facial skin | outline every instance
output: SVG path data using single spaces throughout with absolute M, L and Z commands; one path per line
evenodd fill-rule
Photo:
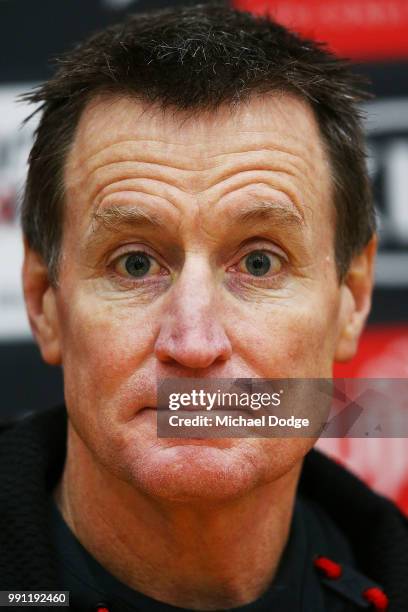
M 79 482 L 85 469 L 126 490 L 129 514 L 133 492 L 144 498 L 185 503 L 233 503 L 272 484 L 286 508 L 286 528 L 302 459 L 315 440 L 306 438 L 209 440 L 205 441 L 157 439 L 155 407 L 157 379 L 170 377 L 223 378 L 331 377 L 333 361 L 352 358 L 370 305 L 374 240 L 353 262 L 346 281 L 339 285 L 334 258 L 335 223 L 330 170 L 313 113 L 303 102 L 287 95 L 256 98 L 233 113 L 226 108 L 210 115 L 197 113 L 193 118 L 149 108 L 132 99 L 105 97 L 94 99 L 83 112 L 65 168 L 66 212 L 58 287 L 48 285 L 46 270 L 39 257 L 27 247 L 24 274 L 25 291 L 30 321 L 46 362 L 63 365 L 66 402 L 71 424 L 68 454 Z M 265 275 L 253 275 L 249 255 L 259 250 L 270 267 Z M 126 270 L 133 263 L 151 267 L 144 277 L 134 277 Z M 128 256 L 137 251 L 147 254 L 137 261 Z
M 59 285 L 44 295 L 50 314 L 51 339 L 40 343 L 45 361 L 63 364 L 67 407 L 75 430 L 99 460 L 132 485 L 159 496 L 232 495 L 287 472 L 304 453 L 311 440 L 237 440 L 192 447 L 181 440 L 176 445 L 156 436 L 154 411 L 143 408 L 156 406 L 156 379 L 163 377 L 331 377 L 333 357 L 346 358 L 353 352 L 353 338 L 344 338 L 361 308 L 363 318 L 368 307 L 368 297 L 359 305 L 348 286 L 338 286 L 334 258 L 334 219 L 329 168 L 312 112 L 299 100 L 287 96 L 256 99 L 233 115 L 226 109 L 213 116 L 199 116 L 182 123 L 180 117 L 143 109 L 138 102 L 127 99 L 97 99 L 84 112 L 65 168 L 66 214 Z M 132 277 L 126 270 L 126 253 L 145 251 L 152 266 L 144 277 Z M 272 266 L 266 276 L 252 276 L 245 265 L 252 251 L 263 251 Z

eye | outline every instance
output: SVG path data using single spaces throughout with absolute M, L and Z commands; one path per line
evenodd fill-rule
M 259 250 L 251 252 L 242 259 L 239 265 L 240 271 L 259 277 L 269 274 L 275 274 L 279 272 L 282 266 L 282 262 L 280 257 L 272 253 Z
M 115 266 L 118 272 L 126 276 L 131 276 L 135 278 L 142 278 L 149 274 L 150 275 L 160 273 L 160 266 L 156 260 L 153 257 L 142 251 L 128 253 L 118 258 Z

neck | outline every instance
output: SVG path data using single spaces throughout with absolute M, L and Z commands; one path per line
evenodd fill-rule
M 67 524 L 82 544 L 106 570 L 129 587 L 155 599 L 176 606 L 193 609 L 210 610 L 244 605 L 257 599 L 272 581 L 288 538 L 300 465 L 276 481 L 257 487 L 240 497 L 220 502 L 204 500 L 178 502 L 148 497 L 127 483 L 115 477 L 95 460 L 78 436 L 69 427 L 67 458 L 62 478 L 54 493 L 55 500 Z

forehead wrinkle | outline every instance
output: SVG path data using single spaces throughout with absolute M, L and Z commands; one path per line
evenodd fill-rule
M 305 142 L 297 136 L 289 134 L 279 134 L 267 135 L 262 131 L 239 130 L 232 138 L 191 143 L 176 142 L 157 138 L 146 138 L 140 137 L 115 139 L 87 153 L 86 149 L 92 146 L 93 140 L 88 138 L 87 130 L 77 142 L 76 150 L 71 161 L 82 170 L 82 180 L 87 181 L 94 173 L 116 164 L 140 164 L 150 175 L 156 168 L 159 173 L 169 173 L 173 181 L 186 191 L 191 191 L 191 182 L 198 191 L 207 178 L 206 173 L 214 172 L 213 184 L 231 172 L 231 166 L 236 167 L 235 172 L 242 171 L 240 156 L 244 158 L 244 166 L 248 168 L 258 164 L 269 166 L 268 153 L 272 156 L 271 162 L 276 164 L 276 158 L 279 157 L 279 169 L 293 175 L 308 175 L 314 170 L 312 158 L 316 153 L 315 149 L 321 149 L 319 142 Z M 252 135 L 255 142 L 240 142 L 240 137 L 246 137 Z M 206 150 L 207 143 L 212 146 L 206 155 L 202 152 Z M 220 148 L 217 152 L 209 154 L 214 147 Z M 200 173 L 204 174 L 202 178 L 191 176 Z M 262 162 L 256 160 L 262 156 Z M 171 157 L 172 163 L 168 163 Z
M 258 160 L 243 160 L 241 165 L 230 165 L 226 168 L 220 167 L 218 172 L 212 179 L 206 171 L 201 178 L 196 173 L 193 177 L 189 176 L 189 171 L 185 171 L 184 177 L 176 177 L 173 172 L 166 176 L 157 172 L 153 165 L 144 165 L 133 162 L 122 162 L 109 164 L 105 167 L 94 170 L 91 183 L 88 187 L 91 200 L 95 200 L 108 192 L 113 191 L 120 184 L 137 180 L 142 181 L 153 181 L 164 186 L 168 190 L 179 190 L 185 193 L 194 194 L 209 190 L 215 187 L 222 188 L 224 183 L 244 178 L 247 173 L 273 173 L 275 181 L 278 175 L 282 179 L 288 178 L 297 183 L 304 176 L 294 164 L 276 163 L 272 165 L 265 164 L 261 165 Z M 97 175 L 99 171 L 103 174 L 100 180 Z M 305 188 L 301 184 L 300 191 Z M 174 197 L 177 198 L 177 193 L 173 193 Z
M 177 195 L 173 194 L 174 202 L 167 192 L 165 196 L 153 193 L 152 185 L 158 186 L 163 183 L 174 192 L 175 188 L 173 186 L 169 186 L 162 181 L 156 181 L 149 179 L 147 183 L 140 183 L 141 179 L 134 179 L 124 178 L 99 187 L 95 193 L 91 193 L 92 197 L 91 199 L 95 208 L 99 208 L 105 199 L 117 199 L 121 201 L 125 198 L 130 197 L 134 197 L 134 194 L 140 194 L 142 198 L 146 199 L 145 196 L 155 200 L 162 200 L 164 204 L 168 204 L 178 212 L 178 208 L 175 203 Z
M 272 181 L 268 181 L 264 171 L 257 172 L 249 171 L 241 173 L 239 183 L 235 175 L 229 176 L 220 183 L 223 188 L 221 193 L 218 185 L 208 189 L 203 201 L 213 209 L 217 208 L 218 203 L 222 206 L 223 199 L 238 190 L 242 190 L 249 186 L 255 188 L 263 185 L 270 189 L 279 190 L 289 199 L 299 219 L 304 219 L 305 210 L 310 207 L 305 204 L 309 200 L 308 193 L 298 193 L 295 185 L 289 183 L 285 173 L 282 180 L 276 171 Z M 160 181 L 142 181 L 138 179 L 123 179 L 111 184 L 110 180 L 106 186 L 100 185 L 94 200 L 94 205 L 98 209 L 106 198 L 123 200 L 136 194 L 140 194 L 162 200 L 174 210 L 178 216 L 180 212 L 180 203 L 189 204 L 183 195 L 177 192 L 174 187 L 163 182 L 166 188 L 165 196 L 159 195 L 156 183 L 160 186 Z M 252 199 L 252 193 L 247 193 L 244 198 L 249 198 L 256 204 L 262 196 L 260 194 Z M 271 194 L 271 196 L 263 196 L 265 200 L 277 198 Z M 169 189 L 174 193 L 168 194 Z M 247 214 L 253 215 L 252 211 Z M 128 206 L 126 202 L 123 206 Z
M 130 163 L 139 163 L 144 166 L 157 166 L 161 168 L 183 172 L 203 172 L 215 169 L 219 166 L 223 167 L 231 164 L 223 164 L 222 158 L 229 157 L 235 164 L 234 156 L 244 156 L 247 163 L 247 154 L 253 154 L 252 159 L 255 164 L 254 155 L 263 155 L 267 152 L 275 153 L 283 156 L 288 165 L 294 167 L 298 165 L 308 167 L 311 171 L 314 165 L 309 162 L 311 150 L 307 149 L 308 155 L 303 156 L 303 147 L 299 146 L 290 149 L 281 143 L 277 144 L 270 143 L 254 147 L 245 146 L 238 149 L 219 152 L 205 156 L 201 154 L 192 158 L 190 153 L 183 157 L 184 164 L 168 163 L 169 154 L 156 154 L 146 147 L 150 142 L 154 143 L 158 141 L 141 141 L 137 145 L 132 141 L 125 141 L 102 148 L 100 152 L 90 157 L 86 161 L 82 160 L 89 169 L 85 175 L 85 179 L 89 178 L 94 172 L 103 167 L 123 162 Z M 187 149 L 192 148 L 202 151 L 201 145 L 196 144 L 192 145 L 180 145 Z M 134 145 L 123 150 L 121 144 L 129 144 Z M 210 160 L 221 160 L 217 163 L 203 163 Z M 139 144 L 145 145 L 139 150 Z
M 133 140 L 122 140 L 102 147 L 96 152 L 87 157 L 87 164 L 91 166 L 90 173 L 95 168 L 104 163 L 105 159 L 113 158 L 117 161 L 129 161 L 129 156 L 136 158 L 132 161 L 135 161 L 146 164 L 157 164 L 161 166 L 179 170 L 199 171 L 207 169 L 211 166 L 205 166 L 198 168 L 188 165 L 192 158 L 190 152 L 185 158 L 186 164 L 182 165 L 168 164 L 169 154 L 173 155 L 175 151 L 167 151 L 159 150 L 157 153 L 151 145 L 164 144 L 169 149 L 180 147 L 202 151 L 202 146 L 199 144 L 192 144 L 172 143 L 156 139 L 152 140 L 145 139 L 141 139 L 136 142 Z M 196 157 L 192 163 L 196 165 L 198 161 L 203 161 L 211 156 L 204 157 L 201 155 Z
M 293 146 L 276 145 L 262 138 L 263 147 L 247 145 L 231 150 L 230 144 L 224 148 L 224 152 L 218 152 L 205 157 L 213 162 L 189 169 L 179 164 L 169 164 L 167 159 L 158 162 L 144 161 L 148 159 L 160 159 L 156 152 L 139 151 L 140 158 L 133 161 L 113 161 L 101 166 L 97 164 L 90 168 L 81 181 L 81 190 L 91 191 L 92 197 L 100 199 L 100 193 L 109 190 L 115 177 L 115 184 L 127 181 L 152 178 L 167 191 L 176 187 L 185 193 L 194 194 L 215 188 L 224 190 L 233 181 L 247 180 L 247 176 L 241 176 L 248 172 L 271 172 L 271 180 L 266 182 L 276 186 L 299 204 L 303 205 L 304 196 L 308 191 L 314 193 L 319 191 L 318 186 L 322 181 L 312 181 L 314 169 L 313 155 L 305 156 L 306 146 L 301 142 Z M 119 154 L 119 159 L 129 158 L 129 150 L 125 151 L 121 148 L 122 143 L 134 145 L 134 141 L 122 140 L 111 145 L 115 150 L 105 156 L 106 146 L 93 155 L 94 161 L 109 160 L 111 153 Z M 144 139 L 130 149 L 140 149 L 140 143 L 156 144 L 160 142 L 169 145 L 167 141 Z M 202 156 L 193 162 L 195 166 L 204 160 Z M 186 149 L 197 148 L 198 145 L 183 145 Z M 171 199 L 178 199 L 180 194 L 175 191 Z M 99 177 L 99 172 L 102 174 L 107 171 L 108 175 Z M 93 185 L 85 185 L 91 178 Z M 147 184 L 146 193 L 152 193 Z M 86 167 L 86 163 L 81 166 Z
M 142 138 L 138 139 L 124 139 L 105 144 L 98 149 L 86 156 L 91 166 L 99 164 L 98 158 L 103 158 L 115 154 L 119 161 L 128 159 L 129 152 L 136 152 L 138 160 L 147 163 L 151 162 L 165 165 L 169 154 L 175 154 L 171 149 L 191 149 L 196 150 L 201 154 L 196 156 L 194 162 L 242 153 L 260 152 L 264 150 L 277 151 L 302 158 L 302 153 L 304 149 L 310 150 L 310 142 L 305 145 L 287 134 L 284 138 L 272 142 L 261 132 L 254 132 L 242 131 L 235 135 L 234 144 L 239 141 L 239 135 L 251 133 L 257 136 L 254 146 L 245 143 L 240 147 L 231 148 L 225 144 L 225 139 L 217 141 L 211 139 L 211 145 L 221 145 L 221 149 L 218 153 L 202 156 L 202 148 L 204 143 L 187 143 L 171 141 L 165 141 L 157 138 L 151 139 Z M 191 152 L 189 151 L 185 159 L 188 165 L 191 159 Z M 186 166 L 176 166 L 168 166 L 186 170 Z M 164 145 L 167 150 L 160 149 L 160 145 Z M 155 145 L 159 145 L 157 153 Z M 288 141 L 294 141 L 288 146 Z M 207 166 L 199 169 L 208 169 Z M 191 170 L 196 170 L 191 165 Z
M 141 162 L 157 161 L 161 166 L 181 170 L 189 169 L 194 173 L 209 169 L 209 160 L 217 160 L 216 165 L 224 165 L 221 158 L 242 153 L 246 155 L 265 150 L 273 151 L 297 157 L 302 171 L 313 170 L 313 158 L 326 158 L 319 131 L 312 110 L 293 96 L 254 99 L 248 105 L 244 105 L 232 117 L 229 108 L 226 113 L 201 114 L 192 118 L 184 129 L 184 122 L 179 126 L 172 115 L 168 116 L 154 112 L 163 109 L 144 105 L 128 96 L 110 96 L 91 100 L 81 116 L 80 125 L 71 153 L 75 148 L 74 156 L 82 168 L 89 158 L 92 168 L 95 157 L 115 154 L 121 158 L 137 153 Z M 155 111 L 150 115 L 146 124 L 145 115 L 147 110 Z M 123 122 L 118 122 L 117 116 L 123 114 Z M 107 120 L 112 129 L 105 130 Z M 172 166 L 167 163 L 170 157 L 174 162 Z M 290 120 L 293 111 L 293 128 Z M 180 156 L 179 150 L 187 152 Z M 214 147 L 219 149 L 213 154 Z M 95 138 L 95 130 L 99 138 Z
M 284 164 L 275 163 L 274 165 L 260 164 L 259 162 L 251 164 L 248 160 L 242 166 L 238 167 L 229 166 L 208 184 L 208 189 L 218 184 L 221 185 L 222 183 L 234 178 L 236 175 L 244 175 L 250 173 L 259 173 L 263 172 L 268 173 L 272 173 L 276 175 L 285 175 L 293 179 L 297 179 L 302 175 L 293 168 Z
M 310 154 L 310 150 L 305 147 L 299 146 L 291 148 L 285 147 L 282 142 L 277 144 L 271 143 L 263 143 L 253 147 L 245 146 L 238 150 L 229 151 L 208 156 L 209 159 L 218 158 L 240 156 L 245 156 L 244 159 L 247 159 L 247 154 L 253 154 L 251 159 L 256 159 L 256 156 L 263 156 L 270 153 L 280 155 L 283 161 L 287 161 L 288 165 L 296 167 L 296 163 L 301 166 L 308 167 L 312 170 L 314 166 L 309 162 Z M 303 152 L 309 154 L 307 155 L 302 155 Z
M 227 183 L 222 195 L 219 199 L 220 200 L 226 197 L 230 197 L 235 191 L 242 190 L 249 186 L 253 188 L 261 186 L 265 186 L 269 189 L 277 190 L 283 193 L 290 201 L 296 214 L 302 219 L 305 220 L 305 210 L 312 208 L 305 203 L 314 199 L 307 193 L 299 192 L 295 184 L 289 184 L 286 174 L 281 181 L 280 173 L 275 173 L 273 180 L 268 181 L 264 172 L 246 172 L 242 178 L 243 180 L 237 183 L 227 179 L 223 182 Z M 258 203 L 259 199 L 267 200 L 266 196 L 256 196 L 255 194 L 245 193 L 245 197 L 250 198 L 254 197 Z M 271 200 L 277 199 L 271 194 Z
M 161 178 L 148 178 L 144 176 L 130 178 L 128 175 L 119 175 L 113 179 L 109 177 L 104 181 L 100 182 L 94 181 L 88 187 L 88 200 L 98 207 L 103 199 L 116 193 L 120 196 L 126 192 L 139 192 L 148 196 L 159 197 L 165 200 L 175 208 L 177 208 L 175 202 L 183 189 L 174 185 L 170 184 Z M 157 192 L 166 192 L 163 196 Z
M 177 174 L 172 166 L 167 166 L 170 170 L 166 173 L 161 166 L 153 164 L 144 164 L 137 162 L 115 162 L 94 170 L 85 183 L 89 183 L 88 188 L 91 200 L 95 200 L 104 190 L 108 190 L 111 186 L 127 181 L 143 181 L 152 185 L 153 183 L 160 184 L 167 190 L 173 192 L 173 197 L 177 199 L 177 191 L 189 194 L 195 194 L 206 188 L 207 179 L 206 181 L 207 173 L 202 177 L 198 176 L 198 172 L 191 176 L 190 171 L 184 170 L 177 170 Z M 182 172 L 185 176 L 179 176 Z

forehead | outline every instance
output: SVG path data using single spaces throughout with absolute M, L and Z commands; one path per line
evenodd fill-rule
M 266 184 L 290 198 L 303 213 L 330 202 L 330 168 L 313 111 L 305 102 L 286 94 L 257 97 L 232 109 L 225 106 L 213 112 L 186 113 L 149 106 L 126 96 L 100 96 L 93 99 L 87 106 L 81 116 L 65 167 L 65 186 L 67 195 L 72 194 L 76 203 L 80 192 L 82 208 L 97 208 L 107 194 L 126 188 L 126 180 L 149 182 L 159 196 L 163 195 L 170 201 L 186 195 L 219 199 L 233 190 L 257 184 Z

